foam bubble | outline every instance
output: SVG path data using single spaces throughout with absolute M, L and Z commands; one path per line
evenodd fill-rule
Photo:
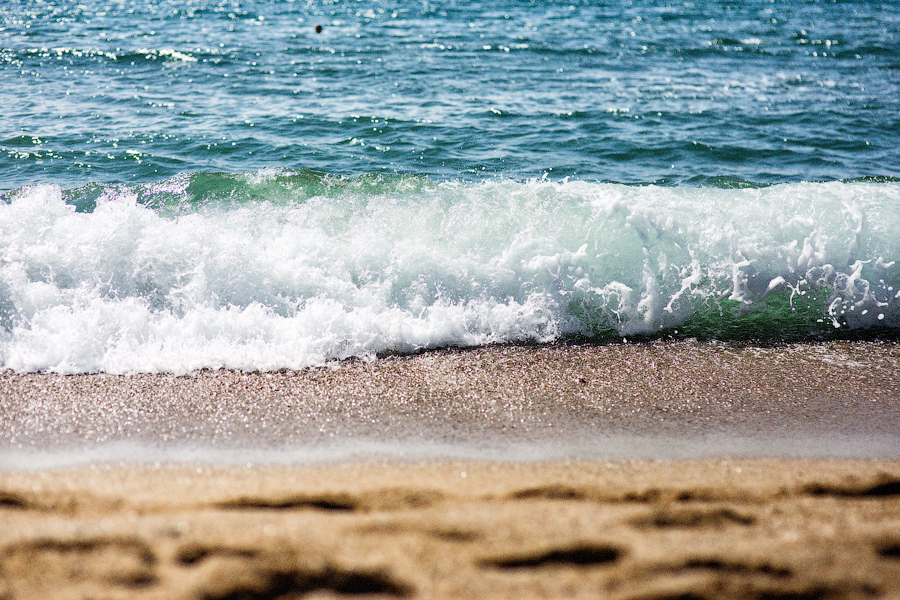
M 268 171 L 229 179 L 229 202 L 196 191 L 222 189 L 208 173 L 146 186 L 109 186 L 93 192 L 94 208 L 80 213 L 84 198 L 55 186 L 36 186 L 15 191 L 0 208 L 0 364 L 21 371 L 187 372 L 201 368 L 272 369 L 317 366 L 331 360 L 452 345 L 554 340 L 566 335 L 634 336 L 678 328 L 713 336 L 744 326 L 743 335 L 776 335 L 785 326 L 807 334 L 827 328 L 900 327 L 900 239 L 900 186 L 893 183 L 809 183 L 745 189 L 638 187 L 570 181 L 427 182 L 417 178 L 309 181 L 291 173 Z

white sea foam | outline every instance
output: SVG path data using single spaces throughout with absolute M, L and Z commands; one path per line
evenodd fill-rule
M 150 209 L 133 188 L 108 187 L 92 212 L 75 212 L 57 186 L 36 186 L 12 193 L 8 204 L 0 204 L 0 365 L 20 371 L 89 372 L 187 372 L 202 368 L 270 369 L 299 368 L 349 357 L 371 357 L 380 352 L 527 340 L 550 341 L 565 335 L 610 332 L 627 337 L 681 326 L 706 310 L 731 315 L 763 310 L 775 295 L 800 305 L 814 295 L 821 308 L 811 319 L 842 327 L 900 327 L 900 185 L 889 183 L 808 183 L 745 190 L 639 187 L 569 181 L 445 183 L 375 192 L 350 184 L 339 193 L 307 197 L 271 184 L 277 173 L 248 174 L 234 204 L 201 203 L 190 210 Z

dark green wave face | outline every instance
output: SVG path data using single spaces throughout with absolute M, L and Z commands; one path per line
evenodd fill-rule
M 93 212 L 98 202 L 111 197 L 132 196 L 137 203 L 152 209 L 160 214 L 173 216 L 201 211 L 232 209 L 261 202 L 283 205 L 302 203 L 311 198 L 341 198 L 353 193 L 362 197 L 389 194 L 413 194 L 435 189 L 437 184 L 422 176 L 407 176 L 372 174 L 350 177 L 334 175 L 303 169 L 298 171 L 274 170 L 251 174 L 243 173 L 186 173 L 163 181 L 145 184 L 104 185 L 95 183 L 64 191 L 62 196 L 66 203 L 74 207 L 77 212 Z
M 750 308 L 732 300 L 710 297 L 695 301 L 691 307 L 690 314 L 682 323 L 663 328 L 652 333 L 633 336 L 639 339 L 665 338 L 755 342 L 760 343 L 781 343 L 789 341 L 847 336 L 849 329 L 845 319 L 828 319 L 829 293 L 819 290 L 812 290 L 799 297 L 787 292 L 778 292 L 770 294 Z M 616 341 L 623 339 L 621 333 L 605 319 L 602 306 L 592 306 L 579 297 L 567 309 L 583 323 L 584 333 L 576 336 L 587 340 Z M 871 334 L 894 336 L 898 331 L 896 327 L 865 328 Z
M 499 175 L 523 181 L 542 176 L 634 184 L 751 185 L 900 175 L 896 138 L 900 132 L 900 16 L 888 3 L 744 0 L 737 2 L 432 2 L 394 1 L 367 8 L 352 2 L 251 2 L 201 0 L 125 4 L 110 0 L 49 3 L 25 0 L 0 8 L 0 98 L 6 126 L 0 134 L 0 191 L 41 182 L 72 188 L 90 183 L 152 183 L 187 173 L 237 173 L 269 168 L 305 169 L 351 176 L 370 174 L 419 174 L 438 180 L 476 180 Z

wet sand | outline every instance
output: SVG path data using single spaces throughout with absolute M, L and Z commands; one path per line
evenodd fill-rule
M 0 600 L 67 598 L 265 599 L 359 595 L 412 598 L 898 598 L 900 574 L 900 345 L 883 342 L 845 342 L 769 347 L 672 342 L 634 345 L 486 348 L 469 351 L 451 350 L 300 372 L 260 374 L 208 372 L 180 378 L 166 375 L 74 376 L 0 374 Z
M 6 426 L 0 432 L 0 468 L 42 468 L 90 462 L 200 461 L 236 464 L 261 463 L 302 464 L 380 458 L 396 460 L 443 459 L 518 460 L 734 457 L 738 456 L 900 458 L 900 344 L 884 342 L 839 342 L 766 347 L 688 342 L 536 347 L 515 346 L 443 351 L 301 371 L 254 373 L 210 371 L 182 377 L 167 375 L 102 375 L 64 376 L 0 372 L 0 406 Z

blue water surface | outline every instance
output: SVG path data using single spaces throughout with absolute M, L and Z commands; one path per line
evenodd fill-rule
M 0 4 L 0 191 L 45 182 L 70 188 L 90 183 L 154 182 L 185 172 L 244 172 L 270 167 L 305 169 L 350 176 L 368 173 L 413 174 L 442 179 L 569 177 L 587 181 L 731 186 L 900 176 L 900 8 L 889 2 L 808 0 L 520 2 L 393 1 L 389 2 L 208 0 L 133 2 L 110 0 L 20 0 Z

